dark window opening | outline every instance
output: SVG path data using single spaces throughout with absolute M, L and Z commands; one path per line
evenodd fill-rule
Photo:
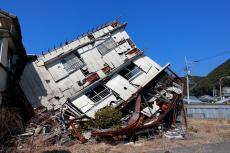
M 142 73 L 141 69 L 138 67 L 133 63 L 132 63 L 129 65 L 121 71 L 118 73 L 118 74 L 122 76 L 128 80 L 130 80 L 134 78 L 140 74 Z
M 86 96 L 90 99 L 95 103 L 96 103 L 102 100 L 112 93 L 110 89 L 103 85 L 100 85 L 96 87 L 86 94 Z

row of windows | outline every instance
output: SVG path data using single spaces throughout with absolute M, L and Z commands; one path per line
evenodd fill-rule
M 80 69 L 86 65 L 78 53 L 79 52 L 75 52 L 77 53 L 71 54 L 61 60 L 62 63 L 65 69 L 68 73 L 71 73 Z M 101 44 L 97 46 L 98 51 L 102 54 L 100 55 L 105 55 L 107 53 L 112 49 L 116 47 L 116 43 L 111 39 L 109 39 L 107 40 Z
M 112 94 L 112 91 L 107 87 L 103 85 L 100 85 L 96 87 L 85 95 L 90 99 L 95 103 L 96 103 L 104 99 L 108 96 Z M 143 72 L 142 71 L 142 70 L 133 63 L 132 63 L 129 65 L 121 71 L 118 74 L 122 76 L 128 80 L 130 80 L 136 77 Z
M 83 68 L 87 65 L 86 64 L 83 60 L 78 52 L 76 52 L 67 56 L 62 59 L 60 64 L 62 64 L 66 72 L 63 72 L 63 74 L 59 74 L 61 73 L 61 69 L 59 69 L 59 71 L 54 68 L 50 68 L 52 67 L 52 63 L 50 66 L 47 66 L 49 70 L 54 79 L 56 81 L 60 80 L 65 77 L 69 74 L 79 70 L 81 70 L 84 75 L 87 76 L 90 74 L 87 69 L 85 69 Z M 97 48 L 99 52 L 102 56 L 106 54 L 116 47 L 118 47 L 117 46 L 116 42 L 112 39 L 107 39 L 102 43 L 97 46 Z M 133 74 L 130 71 L 130 74 L 126 77 L 132 77 Z M 62 66 L 58 66 L 58 68 L 61 68 Z M 50 71 L 55 71 L 53 72 Z M 134 71 L 133 73 L 135 73 Z

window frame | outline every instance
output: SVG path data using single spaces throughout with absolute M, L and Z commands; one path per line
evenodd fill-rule
M 96 104 L 102 101 L 108 97 L 112 94 L 112 90 L 106 86 L 102 84 L 98 85 L 98 86 L 91 90 L 87 93 L 86 94 L 87 97 Z M 104 89 L 98 92 L 99 91 L 96 91 L 94 90 L 100 86 L 102 86 Z M 91 96 L 89 94 L 93 92 L 95 95 Z
M 96 47 L 100 54 L 103 56 L 110 52 L 111 50 L 117 47 L 117 43 L 111 38 L 110 38 L 106 40 L 100 44 Z
M 70 74 L 74 72 L 79 70 L 85 66 L 86 66 L 86 65 L 82 58 L 78 58 L 81 56 L 77 53 L 70 53 L 72 54 L 68 55 L 65 57 L 61 59 L 61 64 L 62 62 L 64 69 L 68 72 L 66 73 Z
M 143 73 L 142 68 L 141 70 L 138 66 L 133 63 L 130 64 L 118 73 L 120 75 L 126 79 L 130 81 L 134 79 L 138 76 Z M 122 71 L 128 71 L 128 73 L 122 74 Z M 134 67 L 132 69 L 128 67 L 132 65 L 133 65 Z M 130 76 L 126 76 L 130 74 L 131 74 L 133 75 Z

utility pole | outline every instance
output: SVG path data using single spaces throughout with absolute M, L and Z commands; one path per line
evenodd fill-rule
M 186 69 L 185 67 L 186 71 L 186 78 L 187 82 L 186 80 L 187 84 L 187 100 L 188 104 L 190 104 L 189 91 L 189 75 L 188 64 L 186 56 L 185 57 L 185 61 Z

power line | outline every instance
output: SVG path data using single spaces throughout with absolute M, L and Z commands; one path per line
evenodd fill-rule
M 226 54 L 230 54 L 230 49 L 229 51 L 225 51 L 218 54 L 207 57 L 196 60 L 191 60 L 194 62 L 199 62 L 208 60 L 219 57 Z

